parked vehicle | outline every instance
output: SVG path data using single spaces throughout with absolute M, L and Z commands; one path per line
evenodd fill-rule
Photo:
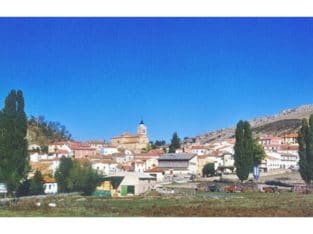
M 212 192 L 220 192 L 220 190 L 218 186 L 216 185 L 210 185 L 209 184 L 208 189 L 207 191 Z
M 273 193 L 278 192 L 278 188 L 276 187 L 263 187 L 263 191 L 266 193 Z
M 232 185 L 233 186 L 225 186 L 224 189 L 225 192 L 232 193 L 236 192 L 237 190 L 236 186 Z

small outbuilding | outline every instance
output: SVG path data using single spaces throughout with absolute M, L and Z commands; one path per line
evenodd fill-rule
M 103 179 L 99 184 L 95 193 L 95 195 L 105 194 L 106 197 L 108 192 L 109 190 L 111 195 L 113 197 L 119 196 L 123 196 L 140 195 L 153 189 L 156 183 L 156 178 L 148 174 L 135 172 L 121 172 L 112 175 Z
M 45 176 L 44 179 L 44 186 L 43 184 L 44 189 L 44 193 L 47 194 L 57 194 L 58 190 L 58 185 L 55 180 L 55 179 L 52 178 L 48 176 Z

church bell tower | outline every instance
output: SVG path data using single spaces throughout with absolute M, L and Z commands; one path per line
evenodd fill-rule
M 137 132 L 138 135 L 142 137 L 147 137 L 147 128 L 144 123 L 143 120 L 141 120 L 138 127 Z

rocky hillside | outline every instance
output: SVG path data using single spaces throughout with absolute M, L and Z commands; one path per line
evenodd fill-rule
M 300 127 L 301 123 L 301 119 L 309 117 L 313 112 L 313 104 L 308 105 L 304 105 L 296 108 L 290 109 L 285 110 L 275 115 L 256 118 L 250 121 L 253 131 L 256 136 L 265 134 L 277 136 L 287 133 L 293 132 L 297 131 Z M 234 137 L 235 127 L 229 128 L 221 129 L 203 134 L 195 137 L 196 138 L 187 138 L 184 140 L 190 142 L 196 140 L 202 143 L 211 142 L 216 140 L 225 139 L 229 138 Z
M 47 121 L 42 117 L 36 117 L 30 116 L 32 117 L 28 120 L 28 124 L 27 139 L 29 144 L 37 144 L 41 146 L 46 146 L 50 143 L 56 141 L 67 140 L 71 139 L 71 134 L 66 130 L 65 126 L 60 124 L 59 122 L 55 122 Z

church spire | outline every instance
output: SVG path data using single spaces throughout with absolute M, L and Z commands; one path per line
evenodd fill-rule
M 144 124 L 142 116 L 141 115 L 141 120 L 139 124 Z

